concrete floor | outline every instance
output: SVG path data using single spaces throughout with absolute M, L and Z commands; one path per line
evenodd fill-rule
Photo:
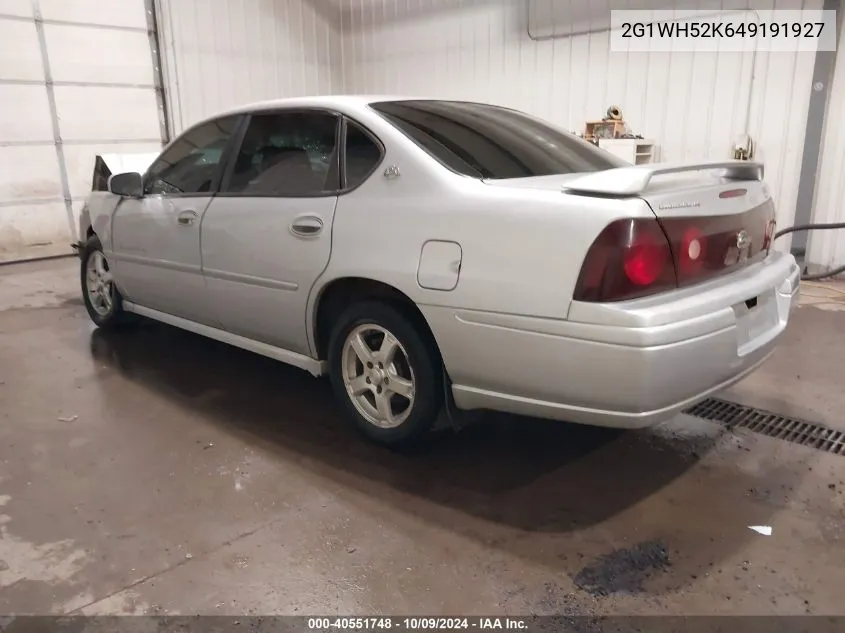
M 331 399 L 327 384 L 281 364 L 167 327 L 149 323 L 119 336 L 98 331 L 90 324 L 79 297 L 76 261 L 60 260 L 0 269 L 0 613 L 429 614 L 844 614 L 845 558 L 842 532 L 845 483 L 845 458 L 687 417 L 645 432 L 620 432 L 497 415 L 459 434 L 446 433 L 419 455 L 401 456 L 367 445 L 348 429 Z M 842 287 L 808 287 L 804 306 L 798 309 L 783 346 L 761 370 L 727 394 L 732 398 L 843 427 L 842 375 L 845 364 L 845 317 Z M 772 526 L 771 537 L 749 530 L 750 525 Z

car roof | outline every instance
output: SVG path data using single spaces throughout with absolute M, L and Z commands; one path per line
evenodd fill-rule
M 221 116 L 278 108 L 299 107 L 310 107 L 354 109 L 362 108 L 371 103 L 386 101 L 430 100 L 430 98 L 388 95 L 331 95 L 329 96 L 308 96 L 268 100 L 244 104 L 215 114 L 214 118 Z
M 284 108 L 320 108 L 339 111 L 353 115 L 366 109 L 368 105 L 381 102 L 437 101 L 442 102 L 475 104 L 479 106 L 479 102 L 461 99 L 454 99 L 401 95 L 350 95 L 307 96 L 276 99 L 247 103 L 231 108 L 219 111 L 195 121 L 186 127 L 175 136 L 173 140 L 191 130 L 208 123 L 227 116 Z

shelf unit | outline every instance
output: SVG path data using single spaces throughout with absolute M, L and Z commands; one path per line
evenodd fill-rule
M 649 139 L 599 139 L 598 142 L 599 147 L 632 164 L 647 164 L 655 161 L 656 149 L 654 141 Z

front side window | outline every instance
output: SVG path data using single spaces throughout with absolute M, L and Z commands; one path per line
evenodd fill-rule
M 279 112 L 252 116 L 227 183 L 223 187 L 223 192 L 257 196 L 316 196 L 338 191 L 339 187 L 338 158 L 336 148 L 339 117 L 331 113 L 319 112 Z
M 431 100 L 375 102 L 371 107 L 442 163 L 457 173 L 480 179 L 504 179 L 600 171 L 623 166 L 627 163 L 570 133 L 556 128 L 524 113 L 497 106 L 463 102 Z
M 225 148 L 239 121 L 240 116 L 229 116 L 206 123 L 189 130 L 175 141 L 153 164 L 146 174 L 145 193 L 160 194 L 211 194 L 220 175 L 221 163 Z

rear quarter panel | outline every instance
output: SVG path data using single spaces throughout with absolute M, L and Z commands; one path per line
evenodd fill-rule
M 561 319 L 566 318 L 583 258 L 595 237 L 610 222 L 621 217 L 654 217 L 643 200 L 610 200 L 564 194 L 560 189 L 547 190 L 488 185 L 478 180 L 454 174 L 373 113 L 374 119 L 364 121 L 381 139 L 385 147 L 385 159 L 373 175 L 357 189 L 339 198 L 333 226 L 331 259 L 311 298 L 311 316 L 322 287 L 340 277 L 361 277 L 380 281 L 399 289 L 419 305 L 505 313 Z M 428 290 L 417 284 L 417 273 L 422 245 L 429 240 L 453 241 L 461 245 L 462 259 L 458 284 L 452 291 Z M 396 165 L 401 175 L 396 178 L 384 177 L 384 168 Z

